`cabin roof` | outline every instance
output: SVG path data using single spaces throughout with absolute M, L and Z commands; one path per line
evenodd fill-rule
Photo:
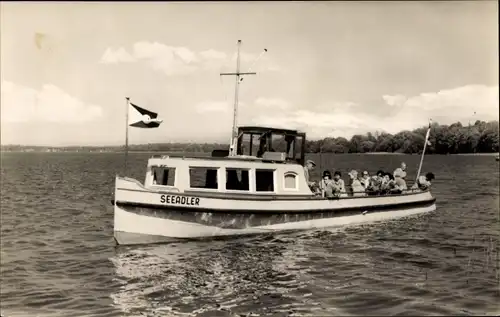
M 166 155 L 158 154 L 154 154 L 148 158 L 151 159 L 162 159 L 166 160 L 170 159 L 183 160 L 195 160 L 218 161 L 224 161 L 228 162 L 235 161 L 256 162 L 261 163 L 259 162 L 278 164 L 290 164 L 295 162 L 282 161 L 262 158 L 253 156 L 239 155 L 231 157 L 230 156 L 222 157 L 217 157 L 200 155 L 192 154 L 193 155 L 173 154 Z
M 245 133 L 263 133 L 268 132 L 282 134 L 296 134 L 300 133 L 300 132 L 296 130 L 286 129 L 267 127 L 257 126 L 241 126 L 240 128 L 239 126 L 239 131 Z

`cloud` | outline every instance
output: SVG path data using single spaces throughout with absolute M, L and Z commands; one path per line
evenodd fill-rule
M 288 113 L 284 113 L 269 115 L 260 115 L 255 117 L 251 120 L 253 124 L 280 128 L 297 129 L 307 133 L 309 138 L 323 138 L 328 136 L 335 137 L 344 137 L 348 138 L 353 135 L 359 133 L 365 133 L 373 130 L 376 126 L 370 125 L 371 118 L 367 116 L 354 113 L 348 113 L 343 110 L 326 112 L 322 111 L 298 110 Z
M 100 63 L 109 64 L 140 62 L 145 63 L 154 70 L 162 72 L 168 76 L 189 74 L 201 69 L 206 70 L 220 69 L 224 66 L 228 67 L 228 54 L 212 49 L 196 52 L 185 47 L 175 47 L 156 42 L 150 42 L 142 41 L 134 44 L 130 53 L 123 46 L 117 49 L 107 48 L 100 59 Z M 257 69 L 261 71 L 265 69 L 270 70 L 279 70 L 278 66 L 273 64 L 264 54 L 253 68 L 254 72 Z M 255 54 L 245 53 L 241 53 L 242 66 L 243 68 L 252 66 L 252 63 L 260 56 Z M 233 55 L 234 60 L 236 55 Z
M 264 98 L 262 97 L 255 100 L 255 104 L 262 107 L 267 107 L 271 108 L 284 110 L 290 108 L 290 104 L 285 100 L 277 98 Z
M 451 89 L 432 92 L 421 93 L 420 95 L 408 97 L 403 95 L 386 95 L 382 96 L 387 105 L 393 107 L 390 116 L 391 124 L 386 127 L 386 130 L 393 133 L 406 129 L 410 130 L 424 125 L 430 119 L 441 124 L 450 124 L 459 121 L 463 124 L 467 124 L 478 119 L 483 120 L 498 120 L 499 112 L 498 104 L 499 100 L 499 87 L 476 85 L 468 85 Z
M 349 137 L 357 133 L 362 133 L 370 131 L 375 128 L 368 123 L 372 122 L 371 117 L 348 110 L 357 104 L 350 102 L 332 102 L 323 105 L 317 109 L 313 110 L 309 109 L 297 109 L 293 110 L 291 103 L 283 99 L 277 98 L 258 98 L 255 103 L 264 107 L 260 107 L 251 114 L 251 118 L 248 118 L 248 122 L 254 125 L 266 126 L 280 128 L 296 129 L 307 133 L 309 138 L 322 138 L 327 136 L 344 137 Z
M 498 87 L 490 87 L 478 85 L 470 85 L 447 90 L 423 93 L 417 96 L 408 97 L 403 95 L 383 95 L 383 99 L 392 110 L 388 114 L 383 116 L 370 114 L 361 110 L 368 105 L 361 105 L 350 102 L 332 102 L 322 105 L 315 110 L 306 110 L 282 111 L 270 114 L 266 113 L 254 114 L 249 120 L 252 124 L 266 126 L 296 129 L 306 132 L 309 138 L 340 137 L 350 138 L 353 134 L 363 134 L 368 132 L 383 131 L 394 134 L 404 130 L 411 130 L 425 126 L 430 118 L 434 121 L 443 124 L 450 124 L 459 121 L 463 124 L 477 120 L 498 120 L 499 114 L 498 104 L 499 100 L 499 92 Z M 275 100 L 261 98 L 261 102 L 265 100 Z
M 50 84 L 43 85 L 39 91 L 7 81 L 2 81 L 1 87 L 1 121 L 16 123 L 27 122 L 80 123 L 94 120 L 102 116 L 102 110 L 99 106 L 86 103 L 76 98 L 71 96 L 58 87 Z
M 134 62 L 137 60 L 127 52 L 124 48 L 120 48 L 114 51 L 110 48 L 107 48 L 102 57 L 100 61 L 100 63 L 109 64 L 121 63 Z
M 196 105 L 196 109 L 198 113 L 219 112 L 226 112 L 230 109 L 230 105 L 226 102 L 210 101 L 205 101 L 207 102 L 203 102 Z
M 211 49 L 204 51 L 200 52 L 200 56 L 204 59 L 209 60 L 214 59 L 218 59 L 222 60 L 227 58 L 227 54 L 223 52 L 216 51 L 212 49 Z
M 258 54 L 249 53 L 241 52 L 240 55 L 241 66 L 243 71 L 261 72 L 264 71 L 279 71 L 282 69 L 277 65 L 273 61 L 270 57 L 268 51 L 263 51 Z M 234 53 L 231 58 L 231 60 L 234 64 L 237 58 L 237 53 Z

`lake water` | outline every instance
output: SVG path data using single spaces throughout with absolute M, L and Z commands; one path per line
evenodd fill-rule
M 259 316 L 348 315 L 471 315 L 500 313 L 498 246 L 499 238 L 499 165 L 492 156 L 427 156 L 422 172 L 433 171 L 437 177 L 433 185 L 433 194 L 437 199 L 437 211 L 420 217 L 349 228 L 305 231 L 296 233 L 243 237 L 218 241 L 192 242 L 150 246 L 116 247 L 112 238 L 113 218 L 110 201 L 114 187 L 114 176 L 122 167 L 123 155 L 114 153 L 3 153 L 1 159 L 1 279 L 0 308 L 3 316 Z M 408 165 L 410 179 L 415 176 L 419 155 L 324 155 L 314 176 L 318 176 L 322 169 L 340 170 L 345 180 L 351 168 L 373 172 L 379 169 L 395 170 L 403 159 Z M 130 154 L 130 176 L 143 181 L 147 154 Z M 319 155 L 309 156 L 319 162 Z

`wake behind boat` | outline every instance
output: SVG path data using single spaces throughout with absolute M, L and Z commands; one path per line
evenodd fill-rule
M 435 199 L 428 190 L 410 189 L 397 194 L 329 197 L 318 195 L 310 188 L 304 167 L 306 134 L 295 130 L 266 127 L 236 127 L 237 94 L 241 75 L 255 73 L 239 73 L 239 49 L 237 73 L 230 73 L 236 77 L 235 115 L 230 150 L 215 150 L 210 157 L 180 156 L 154 156 L 149 159 L 144 183 L 126 177 L 116 176 L 114 195 L 114 236 L 117 244 L 137 244 L 167 242 L 176 239 L 213 237 L 265 233 L 277 231 L 331 227 L 374 222 L 410 216 L 436 210 Z M 157 113 L 149 112 L 150 118 L 156 118 Z M 429 127 L 423 153 L 429 136 Z

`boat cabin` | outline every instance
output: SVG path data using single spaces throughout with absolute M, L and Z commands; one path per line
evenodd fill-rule
M 239 159 L 178 157 L 163 156 L 149 158 L 145 182 L 145 187 L 161 191 L 168 191 L 190 193 L 196 192 L 219 193 L 273 195 L 313 195 L 305 179 L 303 166 L 296 164 L 280 164 L 247 159 Z
M 304 164 L 305 141 L 306 141 L 305 133 L 301 133 L 295 130 L 270 128 L 266 127 L 245 126 L 238 129 L 237 155 L 254 156 L 262 158 L 266 152 L 275 153 L 284 153 L 284 161 L 293 162 L 302 165 Z
M 240 127 L 238 132 L 237 155 L 228 156 L 229 151 L 215 150 L 210 157 L 187 157 L 155 156 L 149 159 L 145 182 L 145 186 L 157 190 L 184 192 L 194 192 L 273 195 L 313 195 L 306 181 L 303 168 L 305 140 L 305 134 L 292 130 L 278 129 L 259 127 Z

